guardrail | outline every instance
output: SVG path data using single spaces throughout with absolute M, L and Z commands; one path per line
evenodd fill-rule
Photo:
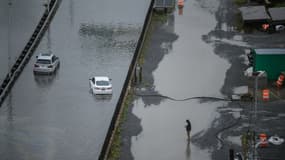
M 131 79 L 134 74 L 135 66 L 136 68 L 138 58 L 142 48 L 144 40 L 145 40 L 146 33 L 148 29 L 153 11 L 154 1 L 156 0 L 151 0 L 151 1 L 144 23 L 136 48 L 135 52 L 130 65 L 129 68 L 123 87 L 114 112 L 110 125 L 108 130 L 98 159 L 101 160 L 106 160 L 110 149 L 111 143 L 111 141 L 114 135 L 114 132 L 116 128 L 118 122 L 118 118 L 121 112 L 123 103 L 126 95 L 127 94 Z
M 47 4 L 46 9 L 36 28 L 31 37 L 25 46 L 23 50 L 12 67 L 11 67 L 9 72 L 7 74 L 0 87 L 0 107 L 8 94 L 10 90 L 21 73 L 23 69 L 28 62 L 39 43 L 44 34 L 44 33 L 48 27 L 49 23 L 54 15 L 56 10 L 57 9 L 59 4 L 58 0 L 50 0 L 50 4 Z

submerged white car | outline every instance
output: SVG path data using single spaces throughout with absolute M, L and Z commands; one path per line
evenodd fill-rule
M 112 94 L 112 88 L 111 79 L 107 77 L 103 76 L 96 76 L 89 79 L 90 88 L 93 94 L 98 95 L 108 94 Z
M 36 73 L 44 73 L 49 74 L 54 73 L 59 66 L 59 58 L 53 54 L 49 53 L 40 53 L 36 58 L 36 63 L 34 65 L 33 72 Z

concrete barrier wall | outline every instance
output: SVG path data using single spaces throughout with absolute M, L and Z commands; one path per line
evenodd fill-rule
M 128 91 L 128 87 L 130 86 L 130 82 L 134 73 L 134 71 L 136 67 L 138 58 L 142 48 L 145 38 L 151 19 L 153 11 L 154 1 L 156 0 L 151 0 L 150 6 L 149 6 L 147 14 L 145 18 L 143 27 L 137 44 L 134 55 L 131 62 L 121 93 L 117 103 L 116 106 L 111 122 L 104 141 L 98 160 L 103 160 L 107 159 L 108 154 L 111 146 L 111 140 L 114 135 L 114 131 L 115 131 L 118 120 L 118 118 L 121 112 L 123 103 Z
M 35 50 L 44 34 L 49 25 L 49 24 L 57 9 L 59 4 L 59 0 L 50 0 L 50 5 L 49 3 L 46 10 L 44 13 L 31 37 L 20 54 L 16 61 L 11 68 L 2 82 L 0 86 L 0 106 L 1 106 L 13 85 L 21 73 L 23 69 L 30 59 Z

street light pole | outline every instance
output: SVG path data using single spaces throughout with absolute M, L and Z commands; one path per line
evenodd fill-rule
M 255 80 L 255 98 L 254 113 L 254 117 L 255 123 L 257 120 L 257 108 L 258 96 L 257 98 L 258 90 L 258 83 L 259 77 L 260 77 L 266 72 L 263 71 L 261 72 L 255 72 L 254 74 L 256 75 Z
M 262 72 L 255 72 L 254 75 L 256 75 L 255 80 L 255 98 L 254 102 L 255 100 L 254 109 L 254 133 L 256 132 L 257 120 L 257 111 L 258 97 L 257 98 L 258 92 L 258 81 L 259 77 L 263 75 L 265 73 L 264 71 Z M 257 144 L 254 144 L 254 148 L 253 152 L 254 150 L 253 159 L 255 160 L 257 158 L 256 155 L 256 149 L 255 145 Z

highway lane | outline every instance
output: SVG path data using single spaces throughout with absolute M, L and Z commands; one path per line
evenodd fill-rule
M 0 73 L 0 82 L 2 82 L 2 80 L 5 76 L 5 74 L 7 70 L 8 62 L 7 64 L 8 43 L 7 38 L 8 40 L 8 17 L 8 11 L 7 2 L 3 1 L 0 1 L 0 43 L 0 59 L 1 61 L 0 66 L 1 70 Z
M 63 0 L 51 25 L 31 60 L 26 67 L 0 109 L 0 156 L 6 159 L 13 160 L 54 159 L 85 160 L 96 159 L 98 156 L 123 84 L 126 77 L 127 72 L 143 23 L 150 1 L 130 0 L 116 1 L 106 0 L 102 1 L 96 0 L 86 0 L 82 1 L 68 0 Z M 36 54 L 50 51 L 58 55 L 61 61 L 61 65 L 57 73 L 52 76 L 34 76 L 32 70 Z M 114 94 L 111 98 L 94 97 L 89 91 L 88 78 L 94 75 L 105 75 L 112 78 Z
M 45 9 L 43 5 L 44 1 L 35 0 L 31 0 L 27 3 L 26 1 L 6 0 L 1 0 L 0 5 L 0 79 L 1 83 L 8 71 L 9 66 L 13 65 L 16 59 L 19 55 L 32 34 L 43 13 Z

